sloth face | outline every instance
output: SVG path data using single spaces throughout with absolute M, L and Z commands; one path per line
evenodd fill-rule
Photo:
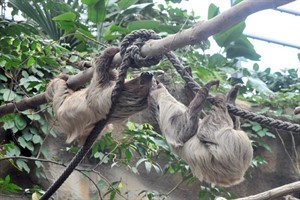
M 137 112 L 141 111 L 146 108 L 147 108 L 148 102 L 147 104 L 147 99 L 149 95 L 150 90 L 153 84 L 155 84 L 153 80 L 153 74 L 149 72 L 144 72 L 140 74 L 140 76 L 133 79 L 129 81 L 125 82 L 124 88 L 120 97 L 117 102 L 115 109 L 111 117 L 111 120 L 115 120 L 122 119 L 126 118 Z

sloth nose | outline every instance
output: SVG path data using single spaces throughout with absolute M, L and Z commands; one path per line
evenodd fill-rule
M 141 76 L 144 77 L 145 76 L 149 76 L 153 77 L 153 73 L 149 72 L 142 72 Z
M 152 80 L 153 74 L 154 73 L 148 72 L 142 72 L 140 76 L 141 80 L 140 79 L 140 84 L 144 84 L 150 82 Z

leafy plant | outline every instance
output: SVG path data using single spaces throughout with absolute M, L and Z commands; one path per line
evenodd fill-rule
M 11 182 L 10 176 L 8 174 L 4 179 L 0 178 L 0 191 L 6 193 L 15 193 L 23 189 L 19 186 Z
M 58 41 L 62 44 L 68 44 L 68 48 L 73 49 L 78 46 L 80 50 L 83 50 L 85 47 L 81 36 L 78 37 L 77 36 L 69 33 L 74 33 L 78 32 L 88 37 L 92 36 L 85 25 L 81 24 L 79 18 L 80 14 L 83 10 L 83 6 L 79 6 L 78 1 L 74 1 L 70 0 L 66 2 L 58 0 L 52 1 L 43 1 L 33 0 L 29 1 L 25 0 L 9 0 L 10 5 L 11 5 L 18 11 L 22 11 L 25 15 L 31 19 L 41 27 L 44 33 L 46 33 L 52 40 Z

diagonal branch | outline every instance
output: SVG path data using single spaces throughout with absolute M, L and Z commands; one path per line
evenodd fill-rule
M 217 16 L 207 21 L 195 23 L 193 27 L 179 32 L 159 40 L 153 40 L 146 42 L 144 46 L 140 49 L 143 56 L 153 56 L 171 51 L 189 45 L 194 45 L 221 31 L 222 31 L 245 19 L 252 14 L 262 10 L 276 8 L 294 1 L 296 0 L 265 0 L 261 1 L 253 0 L 244 0 L 244 1 L 229 9 Z M 23 111 L 31 108 L 35 108 L 42 104 L 46 103 L 45 95 L 42 93 L 32 97 L 24 99 L 18 102 L 10 103 L 0 106 L 0 117 L 9 113 Z M 77 74 L 78 75 L 71 76 L 67 82 L 70 88 L 75 89 L 82 85 L 91 79 L 93 71 L 93 68 L 88 69 Z M 118 66 L 121 62 L 121 58 L 120 54 L 116 54 L 112 63 Z
M 254 195 L 246 197 L 235 199 L 238 200 L 262 200 L 273 199 L 285 196 L 286 195 L 291 194 L 295 192 L 299 192 L 300 190 L 300 181 L 296 181 L 298 182 L 295 182 L 278 187 L 261 193 Z

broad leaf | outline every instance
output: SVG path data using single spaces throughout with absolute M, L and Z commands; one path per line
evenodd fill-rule
M 76 17 L 76 14 L 72 12 L 66 12 L 68 13 L 64 13 L 53 18 L 53 20 L 58 21 L 75 21 Z
M 16 161 L 16 163 L 20 170 L 24 170 L 23 169 L 28 173 L 30 172 L 30 169 L 27 164 L 24 160 L 20 160 L 20 159 Z
M 226 30 L 216 34 L 213 37 L 217 43 L 220 47 L 225 47 L 229 45 L 232 42 L 236 40 L 242 36 L 243 31 L 245 27 L 245 22 L 241 22 L 237 24 Z
M 128 23 L 128 29 L 132 30 L 145 29 L 153 29 L 157 28 L 158 25 L 159 27 L 159 23 L 158 21 L 150 20 L 142 20 L 140 21 L 135 21 Z
M 259 92 L 267 96 L 268 95 L 274 95 L 274 94 L 263 81 L 258 78 L 248 77 L 248 83 L 255 89 Z
M 0 91 L 3 95 L 3 100 L 6 101 L 11 101 L 15 99 L 16 97 L 16 93 L 9 89 L 3 89 Z
M 18 130 L 23 130 L 26 126 L 27 124 L 25 119 L 20 115 L 16 115 L 15 120 L 14 118 L 15 126 L 16 126 Z
M 208 19 L 210 19 L 218 15 L 219 13 L 219 6 L 218 8 L 215 4 L 211 3 L 209 6 L 208 11 Z
M 95 23 L 103 22 L 105 20 L 106 14 L 105 0 L 99 0 L 96 4 L 90 5 L 88 5 L 88 19 Z
M 136 4 L 138 1 L 139 0 L 121 0 L 120 2 L 119 0 L 118 6 L 121 10 L 125 10 L 126 9 L 132 5 Z

